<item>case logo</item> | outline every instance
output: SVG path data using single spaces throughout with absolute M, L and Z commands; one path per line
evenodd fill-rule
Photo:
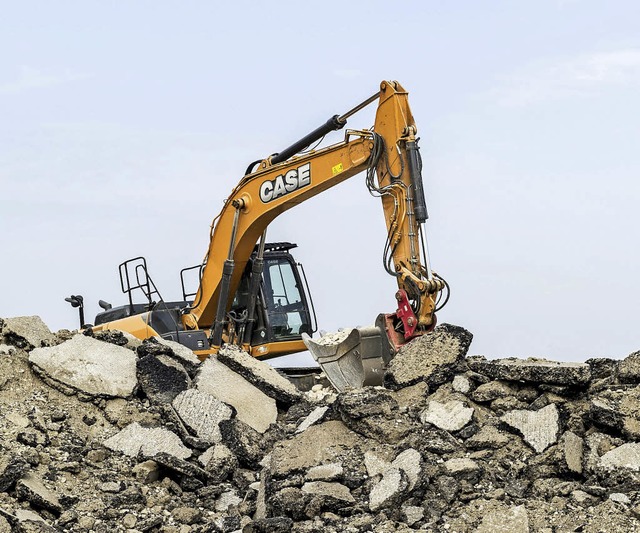
M 295 169 L 290 170 L 283 174 L 278 176 L 274 179 L 263 182 L 260 187 L 260 198 L 263 203 L 268 203 L 287 194 L 291 193 L 310 184 L 311 180 L 310 171 L 310 163 L 306 163 Z

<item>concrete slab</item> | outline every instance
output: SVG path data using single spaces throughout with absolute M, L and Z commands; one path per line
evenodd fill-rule
M 176 434 L 164 428 L 146 428 L 141 426 L 137 423 L 132 423 L 121 431 L 103 442 L 103 445 L 109 449 L 120 452 L 131 457 L 137 457 L 141 455 L 146 458 L 151 458 L 160 453 L 165 452 L 174 456 L 180 459 L 186 459 L 190 457 L 192 453 L 182 442 Z
M 227 345 L 222 347 L 217 357 L 219 361 L 241 376 L 272 398 L 287 405 L 294 403 L 302 398 L 302 393 L 288 380 L 267 363 L 259 360 L 253 357 L 236 346 L 232 345 Z
M 521 410 L 514 410 L 507 413 L 501 417 L 501 420 L 511 427 L 517 430 L 523 437 L 524 441 L 532 447 L 536 452 L 541 453 L 552 444 L 556 442 L 560 428 L 559 421 L 559 413 L 555 404 L 551 404 L 537 411 Z
M 574 362 L 560 362 L 533 358 L 524 360 L 515 358 L 488 360 L 480 355 L 467 358 L 467 365 L 474 371 L 498 380 L 520 381 L 564 385 L 587 385 L 591 378 L 591 370 L 589 364 Z
M 211 356 L 200 366 L 195 382 L 197 389 L 210 395 L 225 403 L 234 407 L 237 413 L 237 418 L 245 423 L 260 433 L 264 433 L 270 425 L 277 420 L 277 409 L 275 400 L 269 397 L 242 377 Z
M 36 348 L 29 354 L 29 361 L 40 369 L 50 378 L 74 389 L 93 396 L 120 397 L 127 398 L 131 396 L 137 386 L 136 367 L 136 354 L 126 348 L 100 341 L 84 335 L 76 335 L 70 340 L 56 346 L 44 348 Z
M 395 390 L 423 381 L 431 385 L 440 385 L 453 377 L 456 367 L 461 364 L 471 344 L 472 334 L 461 327 L 448 324 L 443 324 L 436 327 L 433 332 L 424 335 L 403 346 L 387 367 L 383 380 L 386 387 Z
M 0 319 L 0 335 L 4 336 L 6 342 L 21 349 L 29 350 L 36 348 L 49 346 L 55 342 L 55 337 L 48 327 L 39 316 L 23 316 Z
M 177 414 L 184 423 L 197 437 L 213 443 L 218 443 L 221 439 L 219 424 L 222 420 L 231 419 L 233 413 L 230 407 L 216 398 L 209 394 L 196 389 L 188 389 L 177 395 L 172 404 Z
M 422 423 L 430 423 L 441 429 L 448 431 L 458 431 L 468 424 L 473 419 L 474 408 L 465 406 L 463 402 L 459 400 L 453 400 L 443 403 L 433 400 L 429 401 L 427 409 L 420 414 L 420 419 Z

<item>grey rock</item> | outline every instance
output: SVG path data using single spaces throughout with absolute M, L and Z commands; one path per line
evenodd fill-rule
M 172 510 L 171 514 L 175 521 L 181 524 L 192 525 L 197 523 L 201 521 L 202 517 L 202 513 L 199 509 L 195 509 L 191 507 L 187 507 L 181 506 L 182 507 L 177 507 Z
M 129 398 L 137 387 L 136 368 L 136 355 L 128 349 L 99 341 L 84 335 L 76 335 L 72 339 L 57 346 L 45 348 L 36 348 L 29 354 L 29 361 L 52 379 L 88 395 L 95 396 L 118 397 Z
M 344 423 L 352 430 L 366 437 L 372 438 L 385 443 L 395 443 L 402 439 L 414 429 L 417 425 L 414 420 L 405 413 L 401 412 L 392 392 L 378 387 L 368 387 L 361 389 L 344 392 L 338 395 L 335 405 Z
M 16 317 L 0 319 L 0 335 L 4 336 L 6 343 L 28 351 L 34 348 L 38 348 L 52 345 L 55 341 L 55 336 L 49 329 L 39 316 L 24 316 L 20 317 Z
M 498 380 L 519 381 L 565 385 L 587 385 L 591 378 L 590 366 L 585 363 L 561 362 L 533 358 L 525 360 L 513 358 L 490 360 L 480 356 L 475 356 L 467 358 L 467 363 L 472 370 L 486 375 Z
M 228 511 L 230 507 L 235 506 L 242 502 L 242 498 L 239 497 L 235 491 L 229 491 L 222 493 L 216 501 L 215 506 L 215 510 L 218 512 L 224 512 Z
M 230 419 L 233 413 L 230 407 L 214 397 L 197 389 L 190 389 L 182 392 L 176 396 L 172 403 L 173 407 L 180 418 L 184 423 L 197 437 L 214 443 L 220 442 L 221 438 L 219 424 L 221 421 Z
M 32 505 L 37 508 L 41 508 L 59 514 L 62 512 L 62 507 L 56 494 L 52 491 L 45 487 L 42 481 L 32 473 L 28 473 L 16 483 L 16 494 L 19 499 L 28 501 Z
M 276 422 L 277 416 L 276 402 L 225 365 L 213 358 L 209 358 L 200 367 L 196 380 L 196 385 L 199 390 L 208 394 L 229 405 L 233 406 L 237 413 L 237 418 L 260 433 L 264 433 L 270 425 Z
M 524 441 L 532 447 L 536 452 L 541 453 L 549 446 L 557 441 L 558 433 L 560 429 L 558 409 L 555 404 L 551 404 L 537 411 L 519 410 L 510 411 L 501 417 L 502 421 L 512 428 L 516 429 L 523 437 Z
M 157 403 L 171 403 L 176 396 L 189 388 L 191 381 L 185 369 L 177 362 L 173 359 L 165 355 L 148 355 L 137 359 L 137 377 L 141 388 L 145 395 L 151 400 Z
M 378 475 L 382 475 L 385 471 L 391 467 L 391 462 L 381 457 L 377 454 L 368 450 L 364 455 L 364 462 L 367 473 L 369 477 L 374 477 Z
M 413 340 L 402 347 L 387 367 L 383 380 L 385 387 L 395 390 L 424 381 L 430 385 L 439 385 L 450 379 L 454 374 L 456 369 L 462 365 L 472 339 L 472 334 L 463 328 L 448 324 L 439 325 L 430 333 Z
M 137 457 L 141 455 L 144 457 L 150 458 L 160 453 L 165 452 L 181 459 L 189 458 L 192 454 L 191 450 L 184 446 L 178 436 L 174 433 L 164 428 L 146 428 L 137 423 L 132 423 L 118 433 L 103 442 L 104 446 L 111 450 L 120 452 L 131 457 Z
M 318 422 L 323 419 L 329 408 L 328 406 L 319 406 L 314 409 L 300 424 L 296 429 L 296 434 L 304 431 L 314 424 Z
M 236 346 L 232 345 L 224 345 L 217 356 L 218 360 L 262 391 L 270 397 L 286 405 L 289 405 L 302 399 L 302 394 L 290 381 L 267 363 L 259 360 L 253 357 Z
M 473 419 L 474 409 L 466 406 L 462 401 L 456 400 L 452 400 L 445 403 L 441 403 L 434 400 L 429 401 L 427 409 L 420 414 L 420 420 L 424 423 L 429 423 L 441 429 L 448 431 L 458 431 L 468 424 Z
M 610 378 L 616 375 L 620 361 L 608 358 L 591 358 L 584 361 L 590 366 L 592 379 L 595 380 L 600 380 Z

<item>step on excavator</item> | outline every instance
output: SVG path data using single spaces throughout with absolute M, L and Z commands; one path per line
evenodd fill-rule
M 119 266 L 122 293 L 128 295 L 129 303 L 115 308 L 100 299 L 103 311 L 96 316 L 94 325 L 84 324 L 83 298 L 75 295 L 65 299 L 74 307 L 79 307 L 81 326 L 95 331 L 122 330 L 142 339 L 157 337 L 181 343 L 194 351 L 201 360 L 216 354 L 224 344 L 235 344 L 253 356 L 263 360 L 308 350 L 337 391 L 382 383 L 383 370 L 403 344 L 430 332 L 436 325 L 436 312 L 448 302 L 449 284 L 431 268 L 426 241 L 427 210 L 416 127 L 405 90 L 397 81 L 382 81 L 379 91 L 346 113 L 332 116 L 328 121 L 281 152 L 251 163 L 212 223 L 208 250 L 201 264 L 181 271 L 183 300 L 164 301 L 149 274 L 144 257 L 127 260 Z M 373 326 L 350 329 L 312 339 L 317 323 L 304 270 L 291 253 L 297 244 L 266 241 L 267 227 L 279 214 L 362 172 L 369 192 L 381 200 L 387 230 L 383 256 L 384 269 L 396 279 L 395 312 L 378 316 Z M 375 124 L 371 129 L 346 129 L 344 141 L 322 148 L 308 150 L 331 131 L 343 129 L 352 115 L 377 101 Z M 187 293 L 184 279 L 194 277 L 198 286 L 197 292 Z M 134 303 L 133 293 L 143 293 L 145 303 Z M 288 374 L 302 376 L 299 370 L 292 369 Z

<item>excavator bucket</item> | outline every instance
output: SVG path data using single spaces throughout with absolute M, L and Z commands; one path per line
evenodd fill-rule
M 382 385 L 384 369 L 395 353 L 387 336 L 386 331 L 379 318 L 374 326 L 355 328 L 324 335 L 316 340 L 312 339 L 307 335 L 303 333 L 303 341 L 310 352 L 336 390 L 340 392 L 369 385 Z

